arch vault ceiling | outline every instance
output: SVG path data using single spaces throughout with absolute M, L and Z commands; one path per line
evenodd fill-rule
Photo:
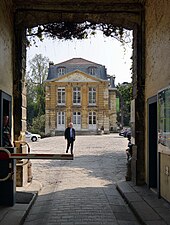
M 42 24 L 53 22 L 63 22 L 61 21 L 70 22 L 80 22 L 89 21 L 97 23 L 111 23 L 117 26 L 123 26 L 126 28 L 132 29 L 135 24 L 140 24 L 141 16 L 141 12 L 143 12 L 144 2 L 143 0 L 97 0 L 93 1 L 87 0 L 41 0 L 29 0 L 25 1 L 21 0 L 14 0 L 12 1 L 15 14 L 15 19 L 17 27 L 33 27 Z

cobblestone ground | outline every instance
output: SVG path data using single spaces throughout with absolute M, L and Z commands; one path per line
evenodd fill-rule
M 25 221 L 24 225 L 80 225 L 135 225 L 139 224 L 134 216 L 116 189 L 115 184 L 117 181 L 124 180 L 126 173 L 126 157 L 125 150 L 127 147 L 127 139 L 121 137 L 117 134 L 112 134 L 108 135 L 82 136 L 77 136 L 74 149 L 74 161 L 43 160 L 32 160 L 33 174 L 34 179 L 39 181 L 43 184 L 43 188 Z M 52 137 L 40 140 L 40 142 L 30 143 L 32 153 L 65 153 L 66 143 L 63 137 Z

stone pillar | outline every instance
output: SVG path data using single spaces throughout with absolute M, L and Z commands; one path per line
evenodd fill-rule
M 21 29 L 18 27 L 19 28 L 15 30 L 15 47 L 14 51 L 15 57 L 15 66 L 13 81 L 13 109 L 14 115 L 13 113 L 14 121 L 14 141 L 20 140 L 24 140 L 24 135 L 27 127 L 26 120 L 27 119 L 26 112 L 26 85 L 25 81 L 26 63 L 26 31 L 25 29 Z M 25 164 L 25 160 L 21 160 L 18 164 L 16 172 L 17 179 L 16 184 L 16 186 L 23 186 L 27 184 L 28 178 L 28 164 Z M 21 147 L 23 148 L 18 148 L 18 152 L 22 154 L 25 150 L 26 152 L 26 147 Z
M 67 84 L 66 89 L 66 127 L 67 127 L 69 123 L 72 119 L 72 109 L 71 111 L 72 105 L 72 86 L 71 84 Z
M 81 113 L 82 119 L 81 117 L 82 121 L 81 121 L 82 123 L 82 129 L 88 129 L 88 85 L 86 84 L 84 84 L 82 88 L 82 109 Z
M 117 123 L 116 125 L 117 120 L 116 105 L 116 89 L 114 88 L 109 88 L 109 130 L 112 131 L 117 131 Z
M 135 126 L 134 130 L 135 142 L 136 147 L 134 156 L 132 153 L 132 160 L 133 162 L 133 157 L 135 157 L 133 165 L 133 170 L 135 169 L 132 174 L 132 179 L 136 185 L 143 185 L 145 182 L 145 159 L 144 155 L 145 143 L 145 138 L 144 134 L 145 128 L 145 119 L 144 115 L 145 109 L 145 101 L 144 97 L 145 89 L 145 81 L 144 60 L 144 29 L 143 25 L 144 21 L 143 15 L 141 15 L 141 24 L 136 26 L 134 30 L 134 38 L 133 47 L 134 51 L 133 56 L 133 99 L 135 99 Z M 133 177 L 133 174 L 136 174 L 136 177 Z

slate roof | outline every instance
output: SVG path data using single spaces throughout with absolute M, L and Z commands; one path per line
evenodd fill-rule
M 102 66 L 101 65 L 91 61 L 81 58 L 73 58 L 68 60 L 67 60 L 63 62 L 56 64 L 55 65 L 55 66 L 66 65 L 66 66 L 69 65 L 89 65 L 96 66 L 94 65 L 98 66 Z
M 91 76 L 104 80 L 108 80 L 107 70 L 106 70 L 105 66 L 82 58 L 73 58 L 57 64 L 51 64 L 49 65 L 48 76 L 46 82 L 51 81 L 64 75 L 64 74 L 60 74 L 58 73 L 58 69 L 63 68 L 65 68 L 65 75 L 66 74 L 79 70 Z M 94 67 L 96 71 L 95 75 L 91 75 L 89 69 L 92 67 Z
M 60 81 L 60 79 L 62 83 L 62 79 L 69 79 L 69 77 L 71 77 L 74 72 L 80 74 L 79 75 L 81 79 L 81 75 L 83 78 L 84 76 L 91 81 L 103 81 L 103 80 L 95 76 L 90 75 L 83 72 L 79 70 L 74 70 L 76 71 L 65 74 L 56 78 L 49 80 L 52 81 Z M 75 80 L 71 82 L 76 82 L 76 83 L 81 80 Z M 75 77 L 74 79 L 76 79 Z M 46 80 L 45 82 L 47 82 Z

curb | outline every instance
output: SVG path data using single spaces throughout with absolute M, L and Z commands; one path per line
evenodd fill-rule
M 147 225 L 140 216 L 136 210 L 133 206 L 133 204 L 131 204 L 131 203 L 123 192 L 117 183 L 116 182 L 116 187 L 118 191 L 122 197 L 128 205 L 133 212 L 136 217 L 141 224 L 143 225 Z
M 22 218 L 21 219 L 20 223 L 19 224 L 19 225 L 23 225 L 24 222 L 28 214 L 31 209 L 31 208 L 35 201 L 38 195 L 38 191 L 37 193 L 33 193 L 33 196 L 31 200 L 28 205 L 28 206 Z
M 138 220 L 142 225 L 149 225 L 154 224 L 165 225 L 169 224 L 169 217 L 165 218 L 165 214 L 169 215 L 168 214 L 168 210 L 164 205 L 161 200 L 157 199 L 153 193 L 148 190 L 146 193 L 146 189 L 141 187 L 138 187 L 139 190 L 140 188 L 140 192 L 135 190 L 136 188 L 135 186 L 131 185 L 131 183 L 127 181 L 122 181 L 117 183 L 116 182 L 116 187 L 119 192 L 134 214 Z M 159 205 L 158 211 L 157 212 L 157 207 L 158 203 Z M 159 213 L 164 212 L 163 215 Z M 148 198 L 147 194 L 149 194 Z
M 34 180 L 32 181 L 30 182 L 32 183 L 28 183 L 27 186 L 23 187 L 18 187 L 17 189 L 18 191 L 23 193 L 23 196 L 25 192 L 25 195 L 30 194 L 32 194 L 32 198 L 29 202 L 24 214 L 23 215 L 20 221 L 19 225 L 23 225 L 24 222 L 26 218 L 34 203 L 38 195 L 39 191 L 41 191 L 43 186 L 42 185 L 39 181 Z

